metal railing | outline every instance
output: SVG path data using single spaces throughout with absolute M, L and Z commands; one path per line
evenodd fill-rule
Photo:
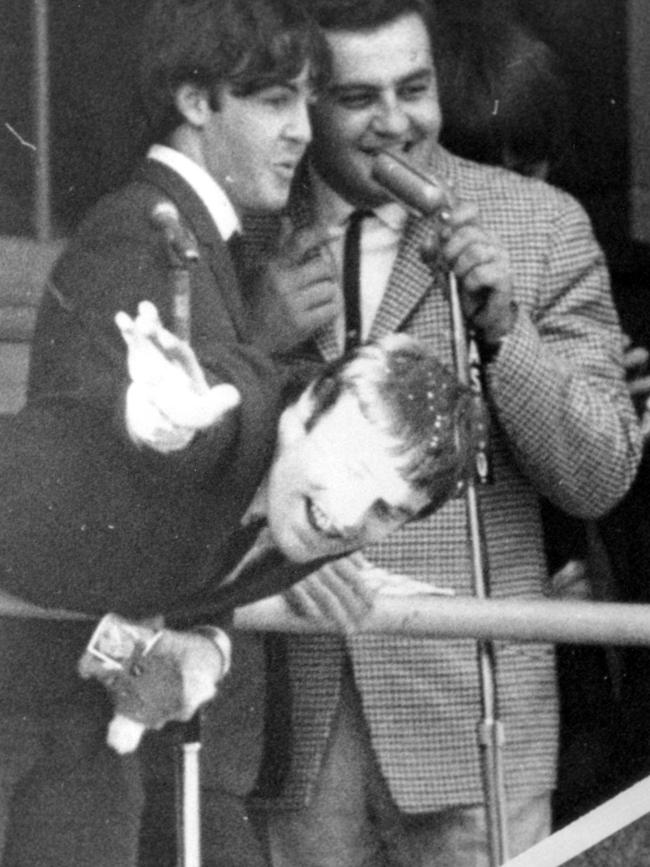
M 481 640 L 609 645 L 650 645 L 650 605 L 626 603 L 518 598 L 498 599 L 480 599 L 472 597 L 408 596 L 383 596 L 379 594 L 373 607 L 359 627 L 361 633 L 398 633 L 439 639 L 466 638 Z M 337 627 L 332 623 L 308 620 L 293 613 L 282 597 L 272 597 L 238 609 L 235 616 L 235 626 L 245 630 L 300 632 L 337 632 Z

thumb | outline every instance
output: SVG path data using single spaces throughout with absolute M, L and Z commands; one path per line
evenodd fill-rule
M 238 406 L 241 401 L 241 397 L 239 392 L 232 384 L 224 383 L 212 387 L 204 399 L 206 404 L 206 414 L 211 420 L 208 425 L 214 424 L 221 420 L 226 413 Z

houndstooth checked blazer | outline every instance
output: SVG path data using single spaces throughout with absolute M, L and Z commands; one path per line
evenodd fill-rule
M 497 233 L 509 251 L 519 311 L 515 328 L 485 372 L 492 419 L 491 455 L 495 482 L 479 491 L 486 533 L 492 596 L 531 597 L 543 595 L 547 580 L 537 495 L 544 494 L 564 510 L 585 517 L 603 514 L 624 494 L 632 479 L 639 457 L 638 426 L 623 382 L 620 331 L 611 298 L 604 260 L 583 210 L 571 197 L 539 181 L 463 160 L 439 149 L 433 170 L 453 185 L 458 196 L 479 203 L 483 225 Z M 349 651 L 376 755 L 397 805 L 411 813 L 483 801 L 477 734 L 480 700 L 475 643 L 467 640 L 440 641 L 396 636 L 358 636 L 344 644 L 331 636 L 292 636 L 289 640 L 293 703 L 293 761 L 283 799 L 273 806 L 297 807 L 305 802 L 317 775 L 336 704 L 345 650 Z M 504 755 L 507 793 L 513 797 L 552 789 L 555 782 L 557 707 L 553 647 L 500 642 L 496 647 L 498 695 L 506 739 Z M 442 282 L 422 262 L 418 250 L 430 230 L 428 219 L 409 218 L 390 280 L 369 337 L 403 329 L 428 341 L 443 360 L 452 361 L 449 313 Z M 366 554 L 384 567 L 468 594 L 472 592 L 465 505 L 462 499 L 453 501 L 428 520 L 408 525 Z M 307 191 L 303 182 L 293 206 L 295 223 L 310 221 Z M 327 359 L 337 354 L 335 336 L 326 330 L 319 336 L 319 348 Z

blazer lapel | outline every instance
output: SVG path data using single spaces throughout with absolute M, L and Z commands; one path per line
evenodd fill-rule
M 430 240 L 435 230 L 435 223 L 433 219 L 425 220 L 409 217 L 388 284 L 369 333 L 369 339 L 375 339 L 384 334 L 401 330 L 424 299 L 432 294 L 439 295 L 442 300 L 444 289 L 444 276 L 438 271 L 433 272 L 421 259 L 420 250 L 423 244 Z
M 431 241 L 437 231 L 435 217 L 425 219 L 409 217 L 387 288 L 378 310 L 369 335 L 370 339 L 374 339 L 388 332 L 402 330 L 426 298 L 435 319 L 443 329 L 449 330 L 449 307 L 447 297 L 447 275 L 444 269 L 436 268 L 432 269 L 422 261 L 420 251 L 423 244 Z M 454 160 L 443 147 L 437 146 L 430 167 L 433 173 L 452 189 L 456 189 L 459 181 Z

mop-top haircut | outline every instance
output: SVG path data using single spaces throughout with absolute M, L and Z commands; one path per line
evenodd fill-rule
M 329 364 L 311 385 L 313 411 L 307 423 L 308 430 L 346 393 L 354 395 L 365 418 L 372 424 L 396 440 L 395 452 L 401 475 L 417 490 L 427 492 L 431 503 L 418 517 L 431 513 L 460 492 L 473 470 L 477 438 L 477 421 L 473 398 L 467 388 L 459 384 L 455 375 L 420 341 L 406 334 L 390 334 L 372 343 L 363 344 L 340 359 Z
M 286 83 L 297 77 L 309 61 L 314 89 L 318 89 L 329 72 L 328 54 L 323 37 L 301 0 L 153 0 L 147 11 L 140 50 L 140 91 L 143 108 L 148 118 L 151 140 L 162 141 L 184 121 L 174 105 L 175 92 L 181 84 L 194 83 L 208 91 L 213 111 L 219 108 L 219 88 L 227 84 L 235 96 L 246 97 L 270 86 Z

